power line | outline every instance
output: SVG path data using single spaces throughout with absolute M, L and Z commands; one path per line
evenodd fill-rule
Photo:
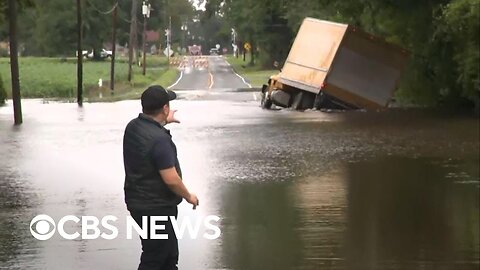
M 93 9 L 102 14 L 107 15 L 113 12 L 114 10 L 118 5 L 118 0 L 111 9 L 105 12 L 100 10 L 92 4 L 90 0 L 87 0 L 88 3 Z

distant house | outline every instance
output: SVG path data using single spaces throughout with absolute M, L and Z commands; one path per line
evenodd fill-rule
M 0 57 L 8 56 L 9 54 L 9 43 L 7 42 L 0 42 Z
M 146 40 L 147 46 L 152 54 L 157 54 L 158 52 L 158 50 L 157 49 L 160 42 L 160 32 L 156 31 L 155 31 L 150 30 L 146 31 Z
M 155 43 L 159 41 L 160 39 L 160 33 L 158 31 L 154 31 L 151 30 L 147 31 L 146 32 L 146 39 L 147 43 Z

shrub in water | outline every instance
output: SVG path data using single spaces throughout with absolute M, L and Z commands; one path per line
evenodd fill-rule
M 5 101 L 7 97 L 7 95 L 3 82 L 1 75 L 0 78 L 0 105 L 6 104 L 5 103 Z

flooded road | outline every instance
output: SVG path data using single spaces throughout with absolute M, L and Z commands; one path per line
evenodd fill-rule
M 337 113 L 277 111 L 263 111 L 249 93 L 224 93 L 232 99 L 201 93 L 190 93 L 173 102 L 182 124 L 169 126 L 177 146 L 185 183 L 200 197 L 200 207 L 194 211 L 184 201 L 179 208 L 179 219 L 215 215 L 220 217 L 221 237 L 215 240 L 199 239 L 180 239 L 180 269 L 478 269 L 480 257 L 479 208 L 479 124 L 477 119 L 429 112 L 396 110 L 383 113 L 365 113 L 359 112 Z M 122 225 L 118 224 L 120 235 L 114 240 L 65 240 L 56 235 L 47 241 L 38 241 L 31 236 L 29 228 L 31 219 L 38 214 L 47 214 L 57 221 L 65 215 L 101 217 L 112 214 L 123 220 L 128 213 L 123 201 L 122 137 L 125 125 L 141 110 L 139 101 L 87 104 L 80 110 L 74 104 L 56 103 L 44 104 L 36 99 L 23 102 L 24 124 L 20 127 L 12 127 L 11 103 L 0 109 L 0 269 L 136 269 L 140 254 L 140 242 L 137 238 L 127 240 Z M 80 228 L 72 226 L 70 232 Z
M 178 61 L 178 67 L 180 74 L 177 81 L 173 83 L 170 87 L 173 90 L 214 90 L 218 91 L 233 90 L 252 87 L 246 80 L 235 72 L 230 64 L 221 56 L 183 56 Z

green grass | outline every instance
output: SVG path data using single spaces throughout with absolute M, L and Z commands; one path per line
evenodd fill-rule
M 23 57 L 19 59 L 20 73 L 20 81 L 22 97 L 29 98 L 50 98 L 73 99 L 76 97 L 76 87 L 77 83 L 76 70 L 76 59 L 72 58 L 65 59 L 57 58 Z M 115 100 L 119 99 L 123 96 L 124 98 L 137 97 L 135 93 L 154 83 L 159 83 L 167 86 L 175 80 L 177 71 L 169 67 L 166 57 L 150 56 L 147 59 L 147 73 L 145 76 L 141 74 L 142 68 L 134 65 L 134 69 L 133 79 L 131 83 L 127 81 L 128 69 L 128 61 L 124 58 L 120 58 L 116 61 L 115 70 L 115 80 L 116 78 L 115 90 L 118 94 Z M 93 101 L 97 100 L 101 93 L 108 90 L 110 78 L 110 61 L 102 61 L 98 62 L 86 60 L 83 65 L 83 72 L 84 94 L 86 101 Z M 11 88 L 9 58 L 0 58 L 0 74 L 3 79 L 5 87 L 9 93 Z M 103 82 L 103 87 L 97 86 L 100 78 Z M 104 101 L 109 101 L 106 97 Z
M 133 81 L 133 86 L 127 82 L 117 83 L 115 86 L 115 90 L 114 95 L 111 94 L 110 89 L 106 87 L 91 89 L 87 97 L 88 101 L 93 102 L 107 102 L 123 100 L 138 99 L 140 98 L 142 92 L 150 85 L 158 84 L 167 87 L 173 83 L 177 78 L 178 72 L 175 68 L 161 69 L 153 69 L 147 69 L 146 77 L 140 74 L 135 74 Z
M 266 84 L 270 76 L 271 76 L 280 72 L 278 70 L 266 69 L 262 69 L 262 67 L 258 65 L 250 66 L 248 64 L 250 60 L 249 56 L 246 57 L 246 61 L 244 63 L 242 56 L 236 58 L 230 55 L 224 58 L 231 64 L 235 71 L 241 75 L 254 87 L 260 87 L 264 84 Z

